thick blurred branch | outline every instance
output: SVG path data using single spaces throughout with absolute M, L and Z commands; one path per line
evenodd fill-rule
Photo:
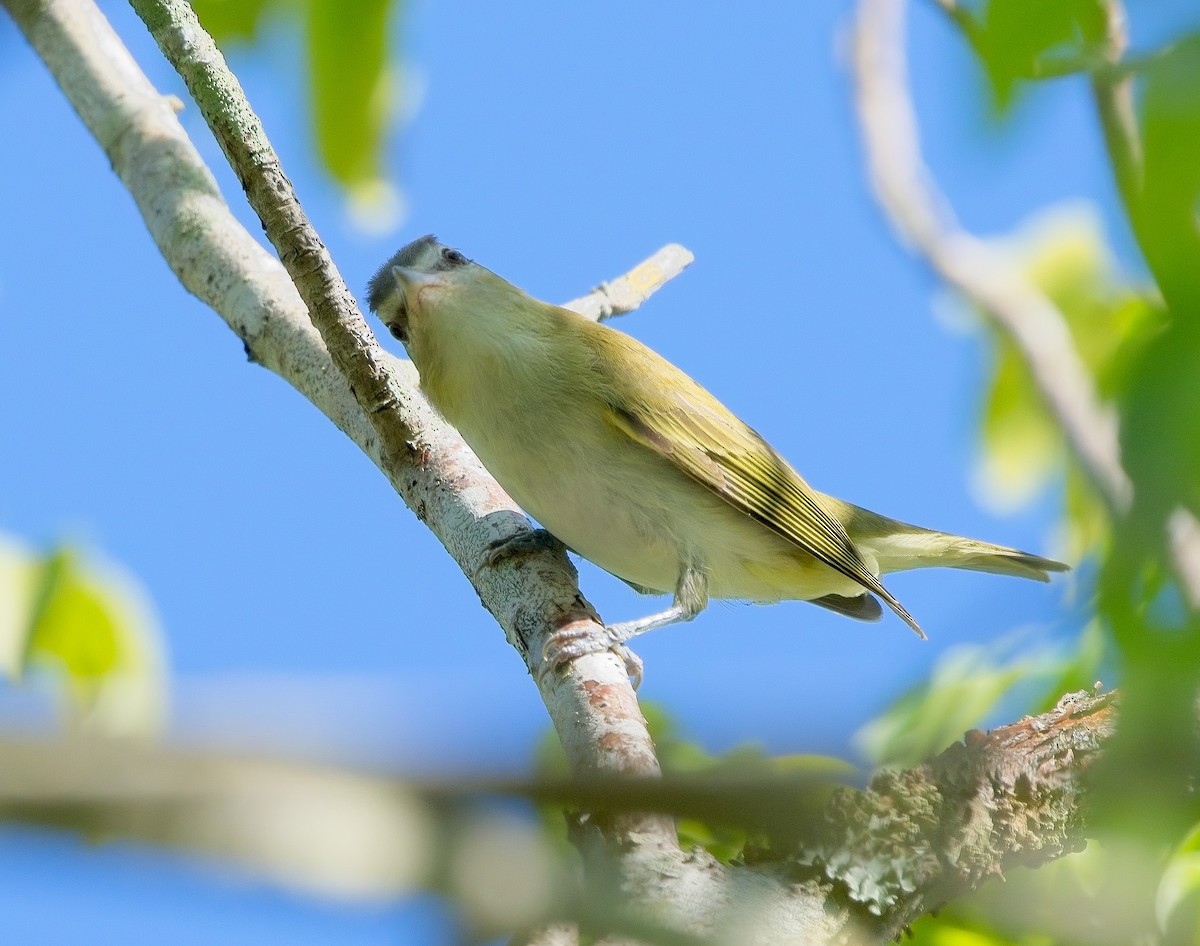
M 1083 776 L 1116 728 L 1113 696 L 1068 695 L 1049 713 L 983 733 L 973 732 L 929 762 L 910 769 L 880 771 L 865 788 L 809 793 L 816 783 L 770 773 L 731 783 L 727 773 L 647 779 L 465 786 L 413 786 L 379 775 L 299 762 L 155 748 L 128 742 L 75 739 L 38 741 L 0 738 L 0 817 L 84 832 L 93 839 L 133 839 L 223 858 L 280 883 L 335 896 L 396 896 L 424 886 L 492 904 L 485 922 L 528 925 L 574 919 L 595 935 L 640 933 L 652 941 L 696 942 L 695 937 L 777 942 L 886 944 L 923 914 L 1009 869 L 1033 867 L 1081 847 L 1085 833 Z M 517 843 L 496 863 L 491 828 L 466 801 L 496 791 L 594 809 L 610 816 L 647 809 L 722 823 L 770 836 L 771 847 L 738 867 L 722 868 L 698 852 L 691 854 L 694 867 L 642 880 L 650 888 L 631 898 L 624 869 L 593 872 L 588 888 L 577 892 L 567 880 L 573 873 L 549 850 Z M 509 913 L 479 890 L 459 891 L 445 880 L 465 873 L 457 857 L 476 867 L 465 872 L 500 888 L 519 877 Z M 570 931 L 558 927 L 535 942 L 556 942 Z M 656 907 L 643 916 L 630 901 Z
M 900 238 L 922 256 L 942 279 L 985 313 L 1020 353 L 1038 390 L 1079 466 L 1117 521 L 1131 508 L 1134 488 L 1122 464 L 1115 413 L 1100 400 L 1064 318 L 1052 301 L 999 252 L 958 225 L 921 156 L 917 120 L 909 90 L 905 50 L 905 0 L 860 0 L 855 25 L 853 66 L 857 98 L 857 112 L 872 185 L 879 203 Z M 1127 79 L 1095 79 L 1109 138 L 1122 187 L 1137 187 L 1139 159 L 1129 106 Z M 1169 535 L 1176 573 L 1192 606 L 1200 608 L 1200 529 L 1190 514 L 1180 510 L 1181 525 L 1161 523 Z M 1123 23 L 1112 23 L 1111 52 L 1118 57 L 1123 49 Z

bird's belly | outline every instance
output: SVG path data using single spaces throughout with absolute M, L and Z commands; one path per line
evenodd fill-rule
M 517 503 L 571 549 L 611 573 L 648 591 L 672 593 L 686 564 L 693 564 L 707 573 L 709 596 L 765 602 L 787 599 L 810 599 L 830 594 L 857 595 L 863 590 L 857 583 L 820 562 L 731 505 L 660 458 L 638 449 L 602 465 L 562 445 L 546 453 L 534 470 L 524 461 L 517 476 L 502 460 L 477 449 L 483 462 Z

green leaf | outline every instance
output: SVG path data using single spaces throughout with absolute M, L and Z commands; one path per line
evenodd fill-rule
M 1121 436 L 1126 468 L 1134 483 L 1137 506 L 1135 514 L 1151 524 L 1181 503 L 1200 513 L 1200 362 L 1200 93 L 1200 33 L 1182 39 L 1146 70 L 1141 112 L 1144 149 L 1144 185 L 1133 216 L 1138 239 L 1166 303 L 1170 324 L 1129 360 L 1127 388 L 1122 399 Z M 1147 543 L 1147 549 L 1156 549 L 1161 543 Z
M 160 648 L 160 635 L 143 593 L 131 578 L 114 567 L 81 560 L 77 553 L 63 547 L 42 558 L 13 543 L 0 543 L 0 672 L 16 683 L 35 673 L 57 680 L 69 720 L 78 725 L 120 735 L 155 731 L 164 721 L 165 675 Z
M 192 7 L 205 30 L 209 32 L 218 43 L 228 40 L 251 40 L 257 36 L 265 12 L 273 0 L 193 0 Z
M 1003 112 L 1012 104 L 1018 81 L 1039 75 L 1038 61 L 1049 52 L 1081 52 L 1097 32 L 1098 24 L 1104 20 L 1096 0 L 987 0 L 981 19 L 973 31 L 972 39 L 982 58 L 998 106 Z
M 369 186 L 381 179 L 380 163 L 386 120 L 391 111 L 394 84 L 387 65 L 388 22 L 392 0 L 358 0 L 354 4 L 334 0 L 309 0 L 307 33 L 311 68 L 311 92 L 314 109 L 314 124 L 319 153 L 334 177 L 349 188 Z
M 1196 826 L 1183 841 L 1170 859 L 1160 881 L 1155 901 L 1155 915 L 1161 929 L 1165 932 L 1176 930 L 1200 930 L 1200 826 Z M 1194 936 L 1191 941 L 1200 944 L 1200 937 Z
M 1061 676 L 1064 662 L 1062 654 L 1052 647 L 1042 647 L 1007 661 L 1003 655 L 1014 646 L 1015 635 L 986 646 L 960 646 L 947 651 L 935 667 L 930 677 L 904 694 L 881 715 L 861 728 L 855 736 L 857 746 L 872 764 L 891 766 L 915 765 L 944 750 L 982 722 L 1003 696 L 1019 683 Z
M 258 40 L 269 13 L 279 11 L 302 18 L 308 54 L 308 82 L 314 138 L 319 158 L 329 173 L 346 189 L 353 217 L 369 228 L 392 227 L 403 208 L 402 196 L 382 171 L 385 136 L 396 102 L 399 71 L 389 59 L 389 23 L 401 0 L 357 0 L 351 4 L 332 0 L 197 0 L 194 6 L 202 24 L 220 44 Z

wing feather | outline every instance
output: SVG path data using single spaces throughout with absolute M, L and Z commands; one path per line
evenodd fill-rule
M 873 574 L 841 523 L 824 507 L 813 490 L 763 438 L 729 412 L 689 378 L 689 384 L 667 409 L 640 403 L 610 404 L 610 422 L 632 439 L 659 454 L 741 512 L 750 516 L 800 549 L 881 597 L 889 607 L 923 638 L 924 634 L 915 620 Z

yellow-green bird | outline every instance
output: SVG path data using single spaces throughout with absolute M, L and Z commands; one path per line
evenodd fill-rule
M 576 636 L 554 642 L 556 661 L 617 646 L 648 630 L 696 617 L 711 597 L 766 603 L 789 599 L 806 600 L 860 620 L 880 619 L 879 598 L 923 638 L 919 624 L 879 580 L 882 573 L 921 567 L 946 566 L 1042 580 L 1067 565 L 1006 547 L 905 524 L 815 491 L 768 443 L 689 376 L 636 339 L 562 308 L 536 299 L 457 251 L 426 235 L 402 248 L 371 278 L 368 305 L 405 345 L 420 376 L 421 389 L 513 499 L 569 548 L 645 593 L 673 593 L 671 608 L 636 620 L 606 626 L 603 640 Z

